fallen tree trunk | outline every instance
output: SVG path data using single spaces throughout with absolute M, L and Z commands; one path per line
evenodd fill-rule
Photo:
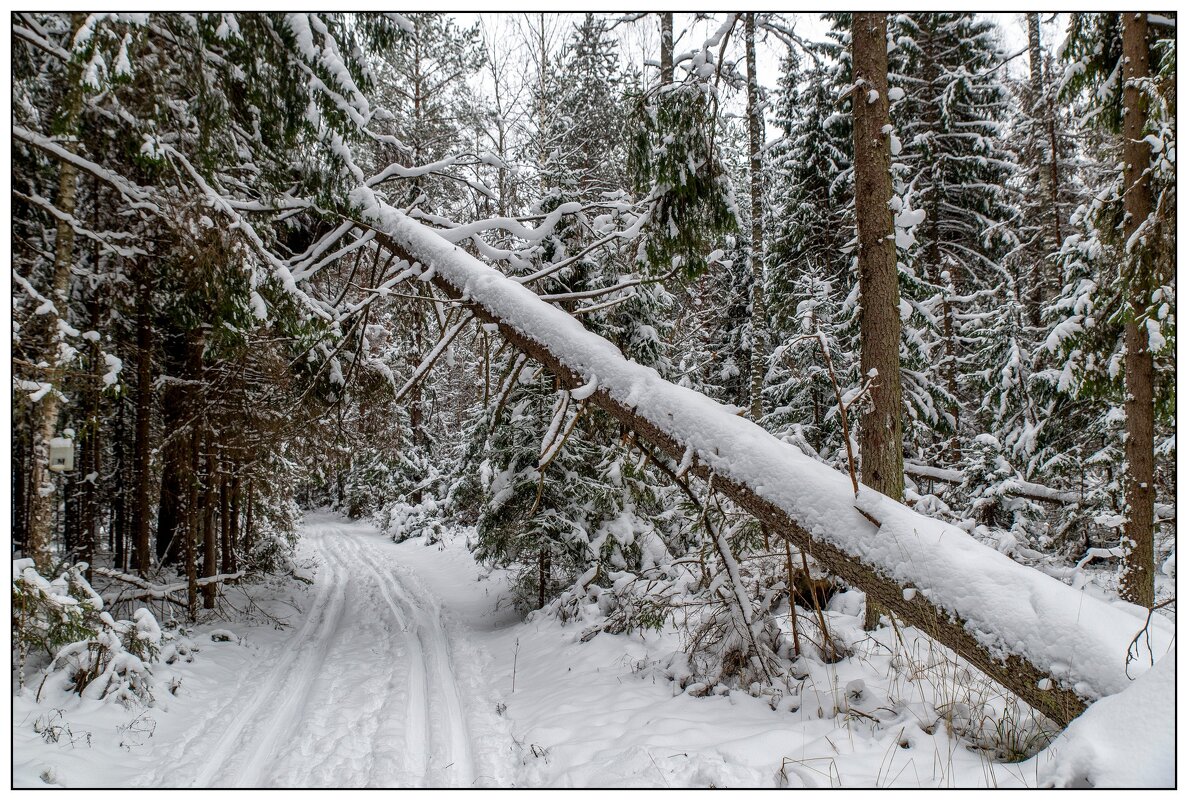
M 1146 611 L 1099 601 L 976 542 L 963 531 L 922 516 L 864 486 L 856 499 L 848 477 L 813 461 L 729 409 L 700 394 L 665 381 L 655 371 L 625 359 L 612 343 L 585 330 L 573 317 L 376 198 L 368 189 L 359 189 L 354 197 L 384 245 L 484 321 L 495 324 L 509 342 L 551 370 L 568 389 L 582 388 L 584 397 L 703 478 L 714 475 L 714 486 L 778 534 L 808 552 L 829 571 L 871 595 L 890 612 L 936 639 L 1051 719 L 1066 725 L 1094 699 L 1122 691 L 1130 681 L 1126 673 L 1130 641 L 1146 619 Z M 1169 628 L 1157 624 L 1152 647 L 1159 656 L 1172 639 Z
M 101 567 L 94 567 L 94 573 L 135 587 L 137 591 L 130 594 L 119 593 L 113 597 L 114 602 L 123 602 L 135 600 L 165 600 L 180 603 L 169 597 L 173 593 L 185 591 L 189 586 L 189 582 L 177 582 L 165 585 L 157 585 L 141 577 Z M 197 585 L 203 587 L 240 579 L 245 575 L 244 570 L 232 573 L 224 573 L 211 576 L 202 577 L 197 580 Z

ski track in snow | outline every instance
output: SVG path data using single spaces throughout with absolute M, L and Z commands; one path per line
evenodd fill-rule
M 162 768 L 146 777 L 145 786 L 181 783 L 199 787 L 353 786 L 358 787 L 471 787 L 480 773 L 466 715 L 479 706 L 475 699 L 463 699 L 440 606 L 415 575 L 397 567 L 372 528 L 325 516 L 310 516 L 304 526 L 303 543 L 322 565 L 305 619 L 290 639 L 254 661 L 260 672 L 241 676 L 230 696 L 171 751 Z

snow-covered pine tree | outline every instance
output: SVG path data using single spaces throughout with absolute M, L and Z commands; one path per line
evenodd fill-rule
M 802 66 L 807 59 L 790 50 L 782 61 L 775 108 L 775 122 L 784 132 L 771 151 L 771 181 L 774 206 L 769 285 L 772 325 L 793 319 L 800 297 L 790 289 L 805 268 L 816 264 L 822 278 L 849 284 L 850 255 L 847 247 L 853 238 L 852 181 L 852 142 L 851 121 L 841 110 L 837 99 L 838 65 L 828 47 L 813 52 L 807 70 Z
M 1057 70 L 1050 48 L 1043 47 L 1041 14 L 1027 14 L 1029 60 L 1027 76 L 1009 82 L 1015 107 L 1010 120 L 1010 136 L 1019 167 L 1007 182 L 1014 194 L 1017 211 L 1013 227 L 1019 242 L 1004 261 L 1018 287 L 1028 325 L 1038 329 L 1042 326 L 1041 316 L 1043 304 L 1059 291 L 1059 277 L 1055 262 L 1070 215 L 1078 204 L 1083 188 L 1079 185 L 1074 144 L 1090 132 L 1075 130 L 1076 114 L 1069 104 L 1058 97 L 1056 92 Z
M 894 155 L 906 170 L 903 180 L 911 189 L 913 206 L 925 214 L 915 232 L 916 246 L 910 263 L 916 278 L 915 287 L 929 295 L 913 293 L 916 304 L 926 305 L 939 330 L 931 334 L 941 343 L 929 367 L 940 372 L 950 401 L 944 411 L 952 435 L 945 446 L 951 459 L 958 453 L 969 400 L 959 384 L 968 363 L 961 327 L 964 305 L 979 298 L 974 291 L 1002 284 L 1001 258 L 1015 242 L 1005 223 L 1012 215 L 1004 185 L 1015 167 L 1002 138 L 1010 98 L 997 67 L 1001 58 L 994 23 L 973 13 L 918 13 L 893 15 L 890 34 L 895 46 L 891 60 L 895 133 Z
M 844 316 L 841 307 L 853 283 L 851 271 L 854 227 L 852 200 L 852 122 L 837 100 L 840 46 L 835 39 L 800 56 L 791 48 L 782 62 L 774 115 L 784 134 L 772 148 L 773 224 L 769 277 L 769 301 L 774 348 L 768 374 L 769 422 L 777 432 L 803 442 L 828 461 L 837 464 L 844 450 L 838 422 L 833 384 L 816 339 L 806 339 L 820 331 L 831 351 L 834 373 L 844 393 L 856 383 L 855 320 Z

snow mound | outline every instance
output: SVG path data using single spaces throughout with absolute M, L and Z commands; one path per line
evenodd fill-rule
M 1148 788 L 1175 788 L 1175 655 L 1172 651 L 1122 692 L 1094 703 L 1080 716 L 1046 749 L 1031 760 L 1041 787 Z

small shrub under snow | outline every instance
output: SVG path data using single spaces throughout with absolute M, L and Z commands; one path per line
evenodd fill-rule
M 148 665 L 160 656 L 163 637 L 159 624 L 147 608 L 136 609 L 131 620 L 115 620 L 103 607 L 102 599 L 85 579 L 86 564 L 68 566 L 61 575 L 51 581 L 39 575 L 31 560 L 21 559 L 13 562 L 14 644 L 18 652 L 19 679 L 23 684 L 27 658 L 32 651 L 43 651 L 51 657 L 38 686 L 38 697 L 58 691 L 92 699 L 115 700 L 127 706 L 153 703 L 154 684 L 152 672 Z

